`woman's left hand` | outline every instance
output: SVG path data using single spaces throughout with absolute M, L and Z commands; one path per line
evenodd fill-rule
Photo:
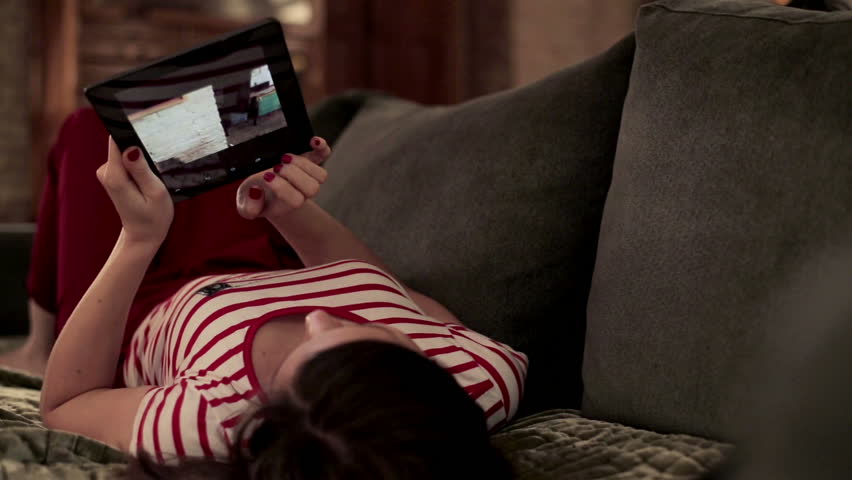
M 141 150 L 137 147 L 131 147 L 122 154 L 110 136 L 107 162 L 98 168 L 96 174 L 112 201 L 120 217 L 127 240 L 159 248 L 167 234 L 174 216 L 174 206 L 166 187 L 150 168 L 144 159 Z
M 243 218 L 251 220 L 260 217 L 264 217 L 271 221 L 297 209 L 318 193 L 321 185 L 327 179 L 327 172 L 321 166 L 331 154 L 331 148 L 322 137 L 313 137 L 310 143 L 312 150 L 301 155 L 284 154 L 282 162 L 269 170 L 257 173 L 245 179 L 238 189 L 236 197 L 237 211 Z

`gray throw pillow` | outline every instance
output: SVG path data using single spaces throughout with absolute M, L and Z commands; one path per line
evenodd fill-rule
M 852 223 L 852 13 L 815 12 L 736 0 L 663 0 L 642 8 L 637 23 L 637 47 L 610 189 L 604 213 L 588 310 L 588 333 L 583 370 L 585 385 L 584 414 L 668 432 L 673 431 L 728 439 L 732 432 L 727 419 L 742 418 L 738 409 L 748 398 L 749 383 L 743 373 L 755 362 L 755 348 L 776 323 L 768 306 L 780 303 L 790 274 L 828 249 L 846 245 Z
M 348 92 L 329 97 L 309 107 L 309 116 L 315 135 L 323 137 L 330 145 L 334 145 L 348 125 L 368 100 L 375 97 L 387 96 L 381 92 L 365 90 L 353 90 Z
M 373 98 L 366 102 L 335 145 L 334 152 L 326 164 L 330 175 L 317 201 L 361 237 L 405 283 L 445 304 L 466 325 L 529 354 L 530 365 L 521 414 L 553 407 L 578 407 L 581 399 L 580 376 L 586 304 L 601 213 L 611 174 L 611 167 L 632 58 L 633 40 L 630 36 L 599 57 L 557 73 L 537 83 L 454 106 L 427 107 L 397 99 Z

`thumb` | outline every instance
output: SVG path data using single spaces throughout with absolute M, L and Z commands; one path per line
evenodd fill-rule
M 307 158 L 314 163 L 318 165 L 322 165 L 327 160 L 331 154 L 331 148 L 323 137 L 314 136 L 310 143 L 312 150 L 303 154 L 303 156 Z
M 255 184 L 249 180 L 245 180 L 241 185 L 237 191 L 236 200 L 238 214 L 244 218 L 250 220 L 257 218 L 263 211 L 265 204 L 265 194 L 263 188 Z
M 134 181 L 141 191 L 146 197 L 150 197 L 155 194 L 161 193 L 166 190 L 165 186 L 148 165 L 140 148 L 136 147 L 132 147 L 122 152 L 122 161 L 129 175 Z

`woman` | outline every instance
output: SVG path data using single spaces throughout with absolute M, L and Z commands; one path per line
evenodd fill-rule
M 489 443 L 487 432 L 505 424 L 519 407 L 527 358 L 509 348 L 467 329 L 441 304 L 402 285 L 356 237 L 311 200 L 327 177 L 321 164 L 331 153 L 323 139 L 314 138 L 311 151 L 303 156 L 285 155 L 275 168 L 249 177 L 236 190 L 218 189 L 237 197 L 227 210 L 206 195 L 174 205 L 161 181 L 150 170 L 135 147 L 121 153 L 110 139 L 108 160 L 93 173 L 110 197 L 121 224 L 110 255 L 60 329 L 47 364 L 41 402 L 42 418 L 48 427 L 79 432 L 143 458 L 150 471 L 161 472 L 166 464 L 242 478 L 456 478 L 485 474 L 502 478 L 510 474 L 506 463 Z M 198 247 L 179 224 L 204 210 L 214 210 L 213 223 L 192 226 L 214 236 L 240 236 L 227 226 L 229 215 L 268 221 L 288 242 L 304 265 L 302 269 L 261 269 L 264 259 L 237 261 L 244 248 L 217 264 L 216 273 L 179 279 L 183 285 L 124 328 L 140 297 L 136 292 L 175 259 L 198 258 Z M 123 386 L 114 387 L 116 364 L 121 367 Z M 212 471 L 205 462 L 218 462 Z

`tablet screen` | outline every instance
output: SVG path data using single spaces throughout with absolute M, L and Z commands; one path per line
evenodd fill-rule
M 281 34 L 265 25 L 135 71 L 86 90 L 87 94 L 113 136 L 122 148 L 137 144 L 144 151 L 149 163 L 163 181 L 176 201 L 245 177 L 276 164 L 283 153 L 300 153 L 306 150 L 312 134 L 296 79 Z

